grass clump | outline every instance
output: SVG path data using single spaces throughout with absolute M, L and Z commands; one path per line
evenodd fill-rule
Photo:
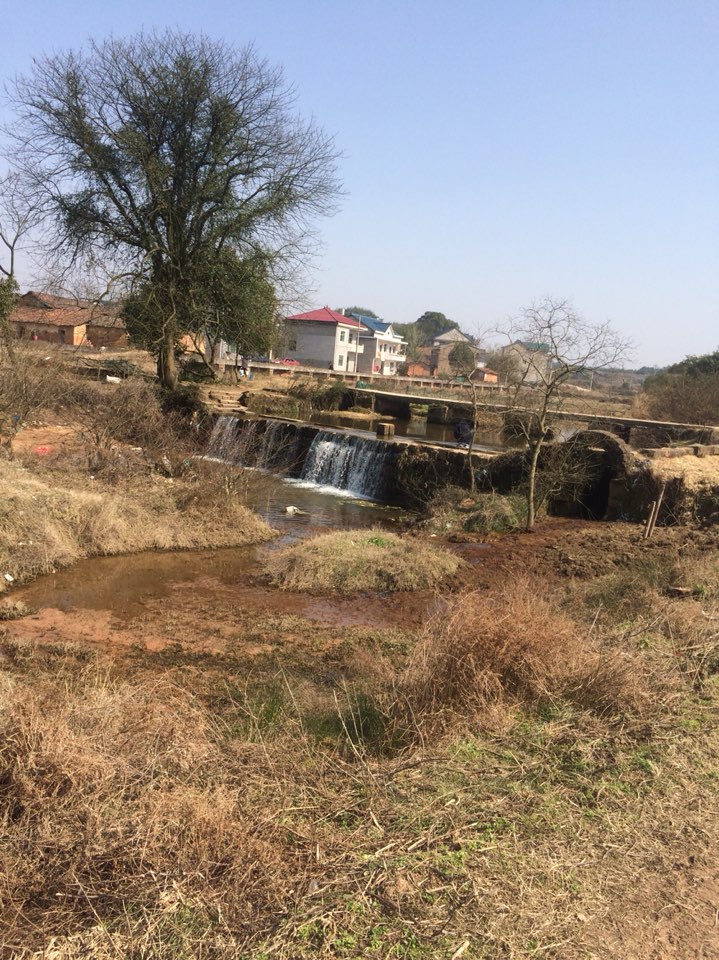
M 0 604 L 0 621 L 7 622 L 17 620 L 29 615 L 32 611 L 26 604 L 21 601 L 7 601 Z
M 494 493 L 482 493 L 470 496 L 465 488 L 449 486 L 438 491 L 433 497 L 427 509 L 427 514 L 421 525 L 426 529 L 445 533 L 449 531 L 482 534 L 503 533 L 523 528 L 526 523 L 526 499 L 520 495 L 502 495 Z
M 642 714 L 650 707 L 640 663 L 623 651 L 603 649 L 592 641 L 573 620 L 561 613 L 551 599 L 541 594 L 535 581 L 529 578 L 514 581 L 489 597 L 483 592 L 464 593 L 449 601 L 445 610 L 428 623 L 400 685 L 400 704 L 406 704 L 415 723 L 444 723 L 458 718 L 470 722 L 485 719 L 496 705 L 537 706 L 563 700 L 601 715 Z
M 404 539 L 380 529 L 366 531 L 343 531 L 326 534 L 293 545 L 273 555 L 267 562 L 267 569 L 274 582 L 284 589 L 323 593 L 329 593 L 339 590 L 354 592 L 374 591 L 391 592 L 419 590 L 431 588 L 455 574 L 461 562 L 458 557 L 444 550 Z
M 526 521 L 526 500 L 519 496 L 504 496 L 491 493 L 480 495 L 471 511 L 464 521 L 463 526 L 465 530 L 473 532 L 490 533 L 500 533 L 525 527 Z

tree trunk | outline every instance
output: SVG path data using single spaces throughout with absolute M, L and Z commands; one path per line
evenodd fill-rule
M 472 431 L 467 452 L 467 460 L 470 477 L 470 492 L 473 497 L 476 493 L 476 479 L 473 467 L 472 455 L 474 447 L 475 435 L 477 427 L 477 413 L 476 402 L 473 403 Z
M 159 350 L 157 362 L 157 370 L 158 378 L 162 386 L 172 391 L 176 388 L 178 380 L 178 371 L 177 362 L 175 354 L 175 347 L 174 336 L 167 335 Z
M 541 441 L 537 441 L 531 449 L 530 465 L 528 482 L 527 503 L 527 515 L 526 532 L 532 532 L 534 528 L 536 516 L 536 481 L 538 460 L 541 448 Z

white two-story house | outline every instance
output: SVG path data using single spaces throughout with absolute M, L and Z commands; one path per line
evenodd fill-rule
M 305 366 L 349 372 L 357 372 L 361 367 L 357 365 L 361 360 L 364 348 L 360 335 L 365 329 L 360 321 L 353 317 L 340 314 L 326 307 L 288 317 L 285 322 L 286 340 L 286 356 Z
M 360 322 L 363 328 L 359 332 L 360 343 L 363 348 L 359 354 L 357 371 L 361 373 L 380 373 L 386 375 L 396 375 L 401 365 L 406 362 L 406 341 L 392 330 L 392 324 L 377 318 L 372 318 L 355 313 L 348 314 Z

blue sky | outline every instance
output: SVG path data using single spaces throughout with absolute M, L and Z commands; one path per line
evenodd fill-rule
M 719 347 L 719 3 L 700 0 L 602 0 L 470 0 L 365 2 L 207 0 L 199 3 L 128 0 L 63 4 L 30 0 L 5 6 L 0 61 L 5 78 L 29 69 L 34 54 L 80 46 L 85 39 L 169 25 L 194 30 L 241 45 L 251 42 L 296 85 L 299 108 L 336 136 L 345 195 L 338 215 L 320 225 L 323 244 L 312 279 L 314 305 L 366 305 L 390 320 L 410 322 L 426 310 L 441 310 L 468 331 L 497 326 L 543 295 L 569 297 L 587 318 L 610 322 L 637 342 L 634 364 L 664 363 Z

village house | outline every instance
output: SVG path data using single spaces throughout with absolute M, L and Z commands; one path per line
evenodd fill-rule
M 499 376 L 497 372 L 485 366 L 477 366 L 470 376 L 471 380 L 475 382 L 481 382 L 489 384 L 497 384 L 499 381 Z
M 528 384 L 536 384 L 548 381 L 552 368 L 552 360 L 548 344 L 532 342 L 516 341 L 501 348 L 503 353 L 509 357 L 514 368 L 512 379 Z
M 404 368 L 404 375 L 409 377 L 428 378 L 432 376 L 429 363 L 421 361 L 409 361 Z
M 127 346 L 127 332 L 119 315 L 119 308 L 115 305 L 99 305 L 77 299 L 30 291 L 18 298 L 10 318 L 11 329 L 15 338 L 76 346 L 88 343 L 95 347 L 106 346 Z
M 427 364 L 432 376 L 443 375 L 452 375 L 454 371 L 449 359 L 451 353 L 458 344 L 466 344 L 474 349 L 474 345 L 472 339 L 454 327 L 433 338 L 420 348 L 421 361 Z
M 287 317 L 285 322 L 286 338 L 286 357 L 306 366 L 349 372 L 356 372 L 358 368 L 358 361 L 365 349 L 360 340 L 360 332 L 364 329 L 360 321 L 351 316 L 345 316 L 325 306 L 319 309 Z
M 406 341 L 400 336 L 394 332 L 391 324 L 380 319 L 368 317 L 357 313 L 348 314 L 360 322 L 364 328 L 359 332 L 360 343 L 363 347 L 358 357 L 357 371 L 361 373 L 378 373 L 391 376 L 398 374 L 400 366 L 406 362 Z

